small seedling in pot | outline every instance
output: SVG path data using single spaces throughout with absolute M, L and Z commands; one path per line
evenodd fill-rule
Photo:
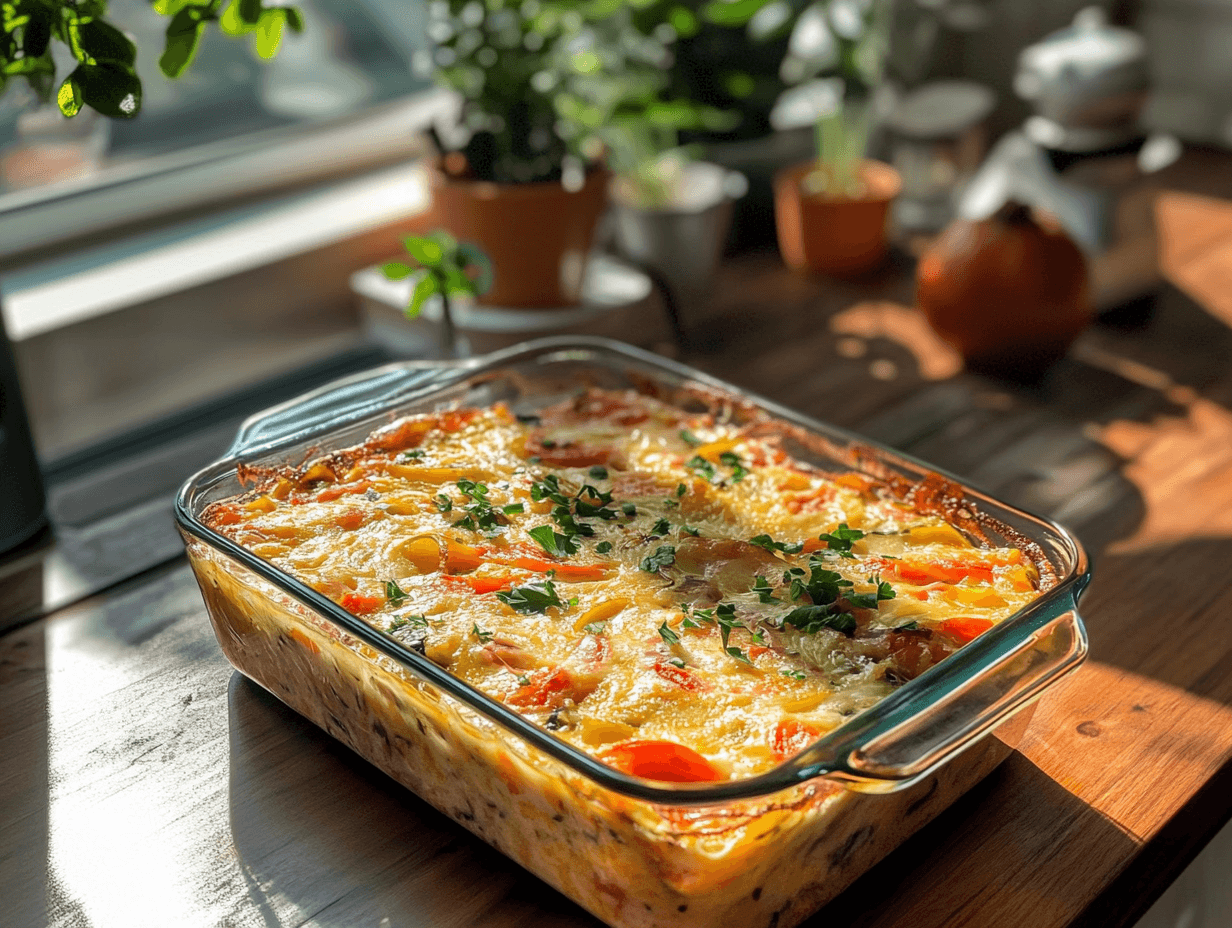
M 402 241 L 412 262 L 392 261 L 383 266 L 382 271 L 391 280 L 415 279 L 404 314 L 410 319 L 417 319 L 429 297 L 440 296 L 442 311 L 441 342 L 442 356 L 451 358 L 456 356 L 456 331 L 451 312 L 450 298 L 460 296 L 473 298 L 486 292 L 492 285 L 492 267 L 483 251 L 473 244 L 459 242 L 447 232 L 440 230 L 422 236 L 409 236 Z

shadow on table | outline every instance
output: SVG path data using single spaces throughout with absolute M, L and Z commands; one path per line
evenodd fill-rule
M 599 922 L 543 882 L 483 843 L 237 672 L 231 680 L 228 697 L 230 717 L 230 826 L 251 901 L 266 926 L 298 925 L 310 917 L 319 926 L 485 925 L 600 926 Z

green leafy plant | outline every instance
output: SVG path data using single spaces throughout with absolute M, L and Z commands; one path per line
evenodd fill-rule
M 429 33 L 436 47 L 424 61 L 439 82 L 463 96 L 462 122 L 468 137 L 460 146 L 469 176 L 508 184 L 561 180 L 571 158 L 577 166 L 603 158 L 611 168 L 653 188 L 657 161 L 666 154 L 681 158 L 680 132 L 732 127 L 736 118 L 673 88 L 672 68 L 677 43 L 698 33 L 698 11 L 711 0 L 442 0 L 430 6 Z
M 456 330 L 452 316 L 450 299 L 459 296 L 473 298 L 486 292 L 492 285 L 492 267 L 485 254 L 476 245 L 459 242 L 447 232 L 438 230 L 423 236 L 408 236 L 403 241 L 404 248 L 414 263 L 391 261 L 382 266 L 383 275 L 392 280 L 415 279 L 404 314 L 411 319 L 417 318 L 428 300 L 434 296 L 440 297 L 442 308 L 441 347 L 446 358 L 456 355 Z
M 816 167 L 802 182 L 806 192 L 858 198 L 864 193 L 858 167 L 866 153 L 873 120 L 873 99 L 884 79 L 890 39 L 893 0 L 811 0 L 805 3 L 782 1 L 784 8 L 790 7 L 791 34 L 780 69 L 780 78 L 791 87 L 782 95 L 770 119 L 778 126 L 815 125 L 818 157 Z M 778 0 L 733 0 L 722 5 L 729 21 L 753 28 L 758 15 Z
M 140 112 L 143 87 L 134 67 L 138 51 L 131 39 L 107 19 L 108 0 L 0 0 L 0 93 L 12 79 L 23 78 L 39 99 L 49 103 L 53 96 L 61 112 L 70 118 L 87 106 L 111 118 L 132 118 Z M 155 12 L 170 17 L 159 67 L 167 77 L 179 77 L 191 63 L 206 28 L 215 21 L 226 35 L 252 37 L 254 52 L 266 59 L 276 54 L 285 27 L 297 32 L 303 30 L 303 17 L 295 7 L 267 4 L 267 0 L 152 0 Z M 61 43 L 70 51 L 77 65 L 56 87 L 56 67 L 52 52 L 53 43 Z

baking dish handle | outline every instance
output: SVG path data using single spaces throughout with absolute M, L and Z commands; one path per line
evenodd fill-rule
M 378 411 L 401 398 L 438 386 L 457 377 L 459 373 L 478 366 L 484 359 L 471 358 L 451 361 L 409 361 L 390 364 L 339 379 L 249 417 L 240 427 L 228 453 L 229 458 L 240 458 L 280 443 L 310 438 L 314 432 L 327 424 L 332 428 L 361 419 Z
M 1035 700 L 1056 680 L 1078 668 L 1088 652 L 1086 631 L 1077 610 L 1075 592 L 1044 604 L 1038 613 L 1021 617 L 1031 626 L 1025 640 L 1013 634 L 994 635 L 991 631 L 958 654 L 982 664 L 982 671 L 973 675 L 953 658 L 937 666 L 928 685 L 909 701 L 889 699 L 882 705 L 887 711 L 870 713 L 870 721 L 832 743 L 825 739 L 797 757 L 797 775 L 804 779 L 811 769 L 845 781 L 854 789 L 876 792 L 892 791 L 921 780 Z M 955 687 L 953 679 L 971 675 Z

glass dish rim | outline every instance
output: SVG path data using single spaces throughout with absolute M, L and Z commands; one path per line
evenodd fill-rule
M 1090 580 L 1090 565 L 1081 543 L 1064 527 L 995 498 L 940 469 L 843 428 L 820 421 L 690 367 L 607 338 L 560 336 L 525 342 L 484 355 L 453 362 L 399 361 L 340 379 L 251 417 L 241 426 L 235 443 L 223 457 L 188 478 L 177 493 L 174 510 L 177 527 L 248 569 L 343 631 L 390 659 L 418 679 L 426 681 L 595 784 L 623 796 L 667 806 L 713 805 L 765 797 L 821 777 L 846 786 L 874 791 L 907 787 L 931 773 L 937 764 L 907 778 L 876 777 L 843 762 L 894 727 L 877 722 L 934 689 L 937 698 L 976 679 L 1050 623 L 1071 611 L 1080 641 L 1079 655 L 1040 686 L 1040 692 L 1086 657 L 1085 632 L 1077 612 L 1077 598 Z M 393 409 L 430 400 L 465 381 L 517 363 L 549 360 L 629 360 L 683 381 L 697 383 L 746 402 L 821 437 L 836 438 L 875 452 L 883 461 L 952 479 L 977 504 L 987 504 L 1036 524 L 1064 547 L 1070 559 L 1069 571 L 1035 601 L 944 660 L 835 729 L 803 751 L 763 773 L 736 780 L 705 783 L 667 783 L 626 774 L 607 765 L 458 678 L 260 557 L 204 525 L 192 511 L 197 496 L 232 474 L 243 460 L 271 454 Z M 292 409 L 309 397 L 326 397 L 356 380 L 398 370 L 428 370 L 440 372 L 422 386 L 383 402 L 343 408 L 336 416 L 264 442 L 252 425 L 275 412 Z M 997 725 L 1038 697 L 1037 691 L 1007 710 Z M 963 749 L 979 738 L 979 734 L 969 738 Z M 950 679 L 950 691 L 938 683 Z

